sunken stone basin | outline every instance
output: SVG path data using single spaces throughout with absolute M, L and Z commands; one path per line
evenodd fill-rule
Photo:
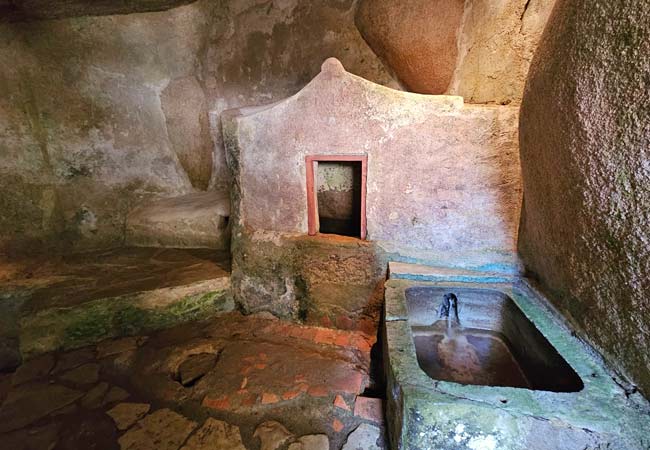
M 410 287 L 405 291 L 408 314 L 419 366 L 433 379 L 476 385 L 505 386 L 560 392 L 577 392 L 583 388 L 583 383 L 575 372 L 520 310 L 509 296 L 497 290 L 468 288 L 429 287 Z M 460 308 L 458 324 L 438 317 L 440 301 L 449 291 L 457 296 Z
M 552 310 L 545 298 L 525 280 L 504 274 L 431 269 L 430 274 L 415 266 L 391 263 L 390 278 L 386 284 L 386 302 L 384 332 L 387 391 L 386 416 L 392 449 L 552 450 L 617 449 L 650 449 L 650 408 L 642 397 L 624 389 L 619 379 L 606 367 L 596 352 L 577 338 L 561 317 Z M 447 321 L 438 318 L 443 296 L 453 292 L 458 298 L 459 321 L 450 329 Z

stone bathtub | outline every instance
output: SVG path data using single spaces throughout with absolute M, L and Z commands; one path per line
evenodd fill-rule
M 386 303 L 384 333 L 387 386 L 387 418 L 391 447 L 395 449 L 541 449 L 555 450 L 614 449 L 650 449 L 650 417 L 647 404 L 638 393 L 630 395 L 619 385 L 594 351 L 577 339 L 561 318 L 550 307 L 544 298 L 525 281 L 501 275 L 433 270 L 423 272 L 422 267 L 391 263 L 390 278 L 386 285 Z M 458 299 L 458 322 L 440 316 L 443 295 L 454 293 Z

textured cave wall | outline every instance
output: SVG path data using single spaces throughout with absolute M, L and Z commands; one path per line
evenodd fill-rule
M 206 189 L 227 190 L 230 182 L 220 135 L 220 111 L 231 107 L 273 101 L 295 92 L 317 73 L 324 57 L 338 56 L 357 74 L 380 83 L 392 84 L 392 78 L 358 33 L 353 22 L 355 3 L 351 0 L 318 1 L 298 0 L 202 0 L 166 11 L 90 17 L 69 17 L 56 20 L 0 21 L 0 59 L 11 62 L 0 67 L 0 249 L 43 249 L 53 244 L 80 249 L 120 245 L 123 241 L 126 214 L 138 203 L 155 196 L 175 196 Z M 80 2 L 7 2 L 39 17 L 62 17 L 104 13 L 107 2 Z M 185 1 L 133 2 L 135 12 L 144 8 L 163 9 Z
M 520 101 L 531 60 L 555 0 L 468 0 L 438 1 L 406 0 L 397 2 L 388 0 L 361 0 L 355 21 L 361 33 L 373 49 L 409 90 L 421 93 L 461 95 L 468 103 L 491 103 L 506 104 Z
M 458 54 L 456 41 L 464 9 L 464 0 L 413 0 L 405 1 L 383 0 L 360 1 L 356 16 L 356 23 L 364 38 L 387 66 L 395 72 L 404 86 L 410 91 L 425 94 L 441 94 L 446 91 L 453 75 Z
M 650 70 L 650 0 L 624 0 L 613 2 L 606 0 L 559 0 L 533 63 L 522 105 L 520 127 L 520 142 L 525 196 L 519 247 L 527 267 L 553 295 L 555 303 L 613 363 L 636 382 L 646 396 L 650 394 L 650 289 Z

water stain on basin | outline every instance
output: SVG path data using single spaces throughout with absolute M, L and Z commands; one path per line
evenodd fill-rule
M 464 335 L 454 338 L 450 338 L 441 333 L 433 333 L 428 331 L 413 329 L 417 357 L 420 367 L 433 379 L 458 382 L 464 384 L 519 387 L 526 388 L 531 388 L 530 384 L 506 343 L 497 336 L 493 336 L 482 330 L 465 330 Z
M 559 392 L 577 392 L 583 389 L 582 380 L 518 307 L 512 299 L 502 292 L 486 289 L 435 287 L 414 287 L 406 290 L 407 305 L 419 366 L 431 379 L 474 385 L 503 386 Z M 452 298 L 458 300 L 450 310 L 448 298 L 453 291 Z

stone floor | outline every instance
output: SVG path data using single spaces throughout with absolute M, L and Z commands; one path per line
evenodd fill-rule
M 359 332 L 341 331 L 286 323 L 266 316 L 245 316 L 232 312 L 203 322 L 189 323 L 152 334 L 111 340 L 64 353 L 48 353 L 26 362 L 14 372 L 0 375 L 0 441 L 6 449 L 147 449 L 172 450 L 225 449 L 274 450 L 385 449 L 382 400 L 371 396 L 367 392 L 381 392 L 378 378 L 371 373 L 371 351 L 376 338 Z

